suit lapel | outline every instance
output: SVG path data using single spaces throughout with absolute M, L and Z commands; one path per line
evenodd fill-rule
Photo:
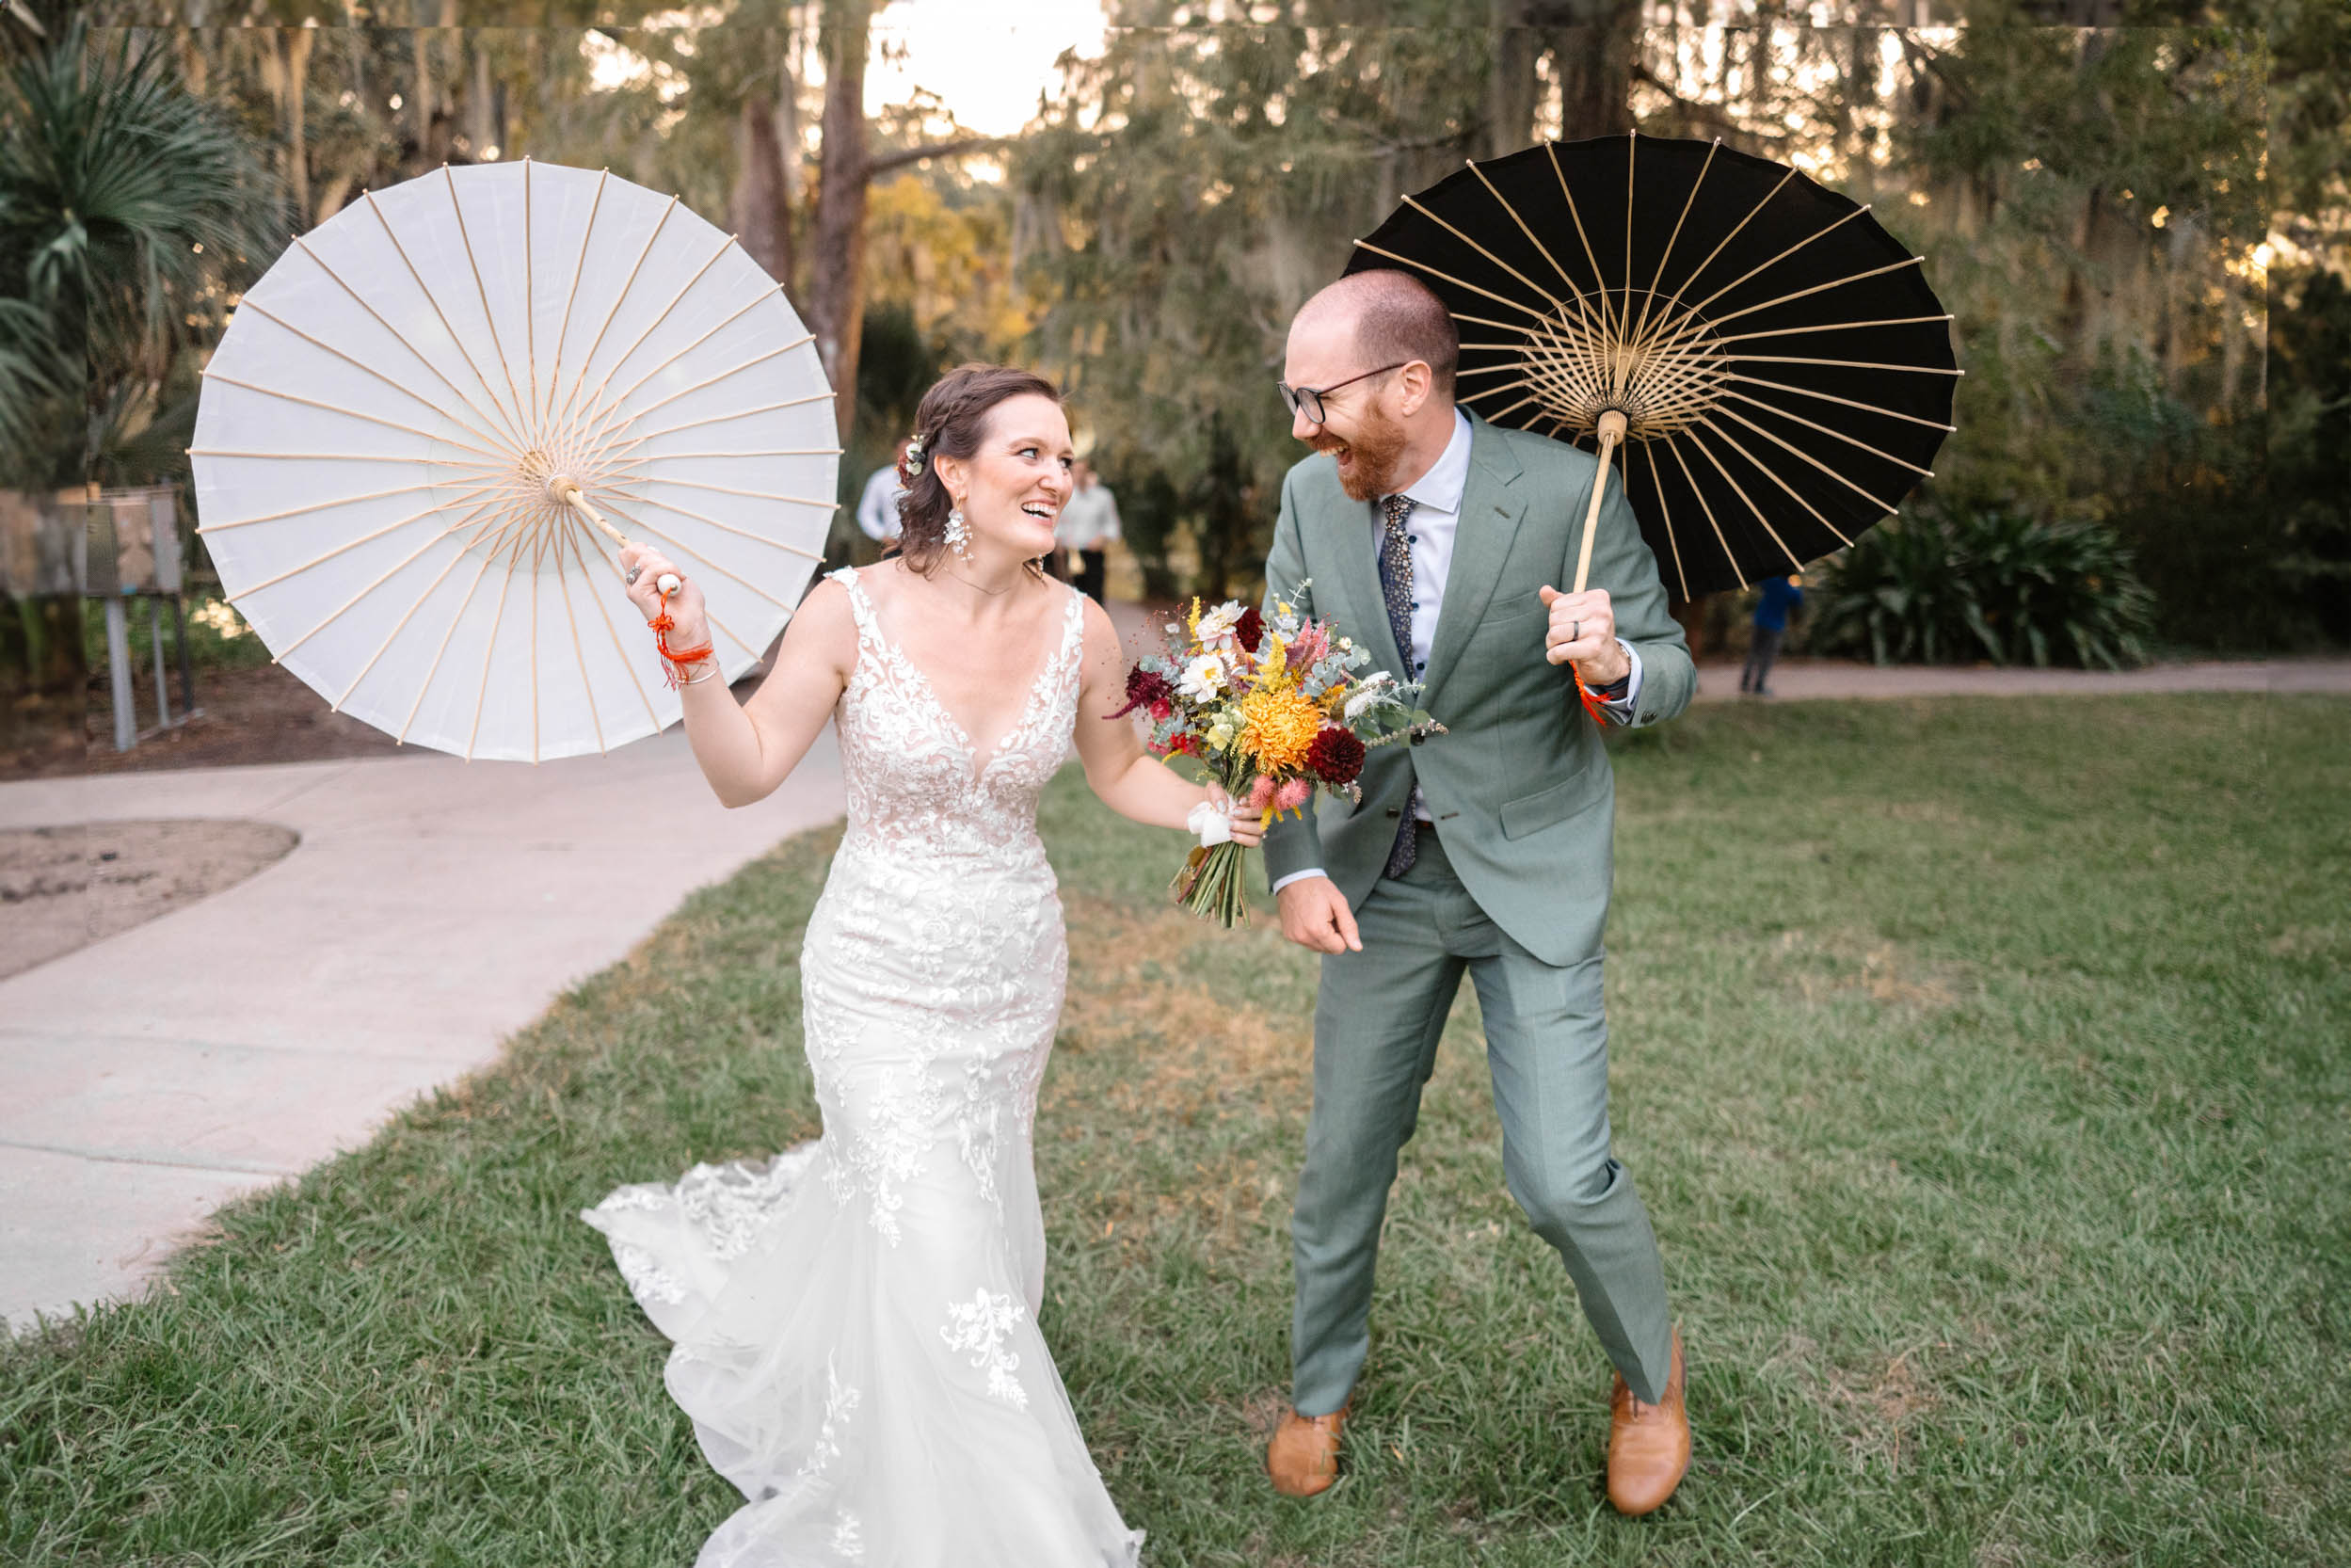
M 1439 617 L 1432 638 L 1424 702 L 1431 706 L 1489 604 L 1526 509 L 1527 498 L 1512 488 L 1522 470 L 1501 437 L 1473 414 L 1471 457 Z

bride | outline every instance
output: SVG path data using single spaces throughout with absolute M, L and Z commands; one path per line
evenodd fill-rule
M 711 1462 L 748 1499 L 702 1547 L 704 1568 L 834 1564 L 1030 1568 L 1134 1563 L 1143 1537 L 1124 1526 L 1094 1466 L 1038 1327 L 1045 1240 L 1032 1162 L 1032 1114 L 1064 995 L 1067 950 L 1054 877 L 1034 827 L 1035 802 L 1074 743 L 1091 788 L 1112 810 L 1147 824 L 1194 827 L 1230 806 L 1145 755 L 1127 720 L 1105 717 L 1125 703 L 1120 642 L 1102 608 L 1036 570 L 1071 488 L 1069 429 L 1053 385 L 1015 368 L 967 365 L 930 389 L 918 412 L 899 555 L 821 582 L 788 626 L 773 674 L 740 706 L 709 663 L 682 671 L 685 726 L 696 759 L 722 803 L 745 807 L 781 784 L 830 718 L 838 723 L 849 823 L 806 936 L 801 965 L 806 1047 L 823 1115 L 823 1136 L 758 1164 L 697 1165 L 679 1182 L 624 1186 L 582 1217 L 605 1234 L 634 1298 L 673 1344 L 665 1379 Z M 706 644 L 704 604 L 692 578 L 641 546 L 621 558 L 648 621 L 667 608 L 680 648 Z M 683 580 L 664 607 L 654 585 L 666 571 Z M 1236 840 L 1257 841 L 1254 819 L 1230 824 Z

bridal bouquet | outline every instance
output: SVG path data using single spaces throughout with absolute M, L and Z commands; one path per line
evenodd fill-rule
M 1167 623 L 1165 649 L 1139 659 L 1127 677 L 1128 705 L 1112 717 L 1142 712 L 1152 725 L 1145 744 L 1156 757 L 1191 756 L 1223 787 L 1238 810 L 1256 811 L 1264 824 L 1289 811 L 1303 815 L 1318 788 L 1356 800 L 1367 747 L 1444 730 L 1416 706 L 1421 689 L 1383 671 L 1362 673 L 1371 655 L 1326 622 L 1306 618 L 1279 600 L 1271 622 L 1258 608 L 1230 600 L 1207 610 L 1195 599 L 1184 621 Z M 1224 822 L 1203 808 L 1191 824 L 1204 838 L 1170 886 L 1176 902 L 1202 918 L 1217 918 L 1228 928 L 1247 919 L 1241 848 L 1221 833 Z

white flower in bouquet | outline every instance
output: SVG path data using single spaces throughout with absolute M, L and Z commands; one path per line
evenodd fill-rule
M 1207 701 L 1216 696 L 1227 684 L 1227 674 L 1223 658 L 1213 654 L 1206 654 L 1194 658 L 1188 664 L 1177 686 L 1181 694 L 1197 701 Z
M 1200 644 L 1207 646 L 1232 642 L 1243 609 L 1236 600 L 1226 602 L 1203 615 L 1198 623 L 1195 634 Z

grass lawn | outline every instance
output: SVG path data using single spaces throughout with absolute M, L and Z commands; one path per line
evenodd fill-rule
M 2351 703 L 2169 697 L 1715 707 L 1619 743 L 1618 897 L 1610 934 L 1616 1138 L 1657 1224 L 1689 1349 L 1697 1461 L 1676 1501 L 1646 1522 L 1618 1520 L 1599 1496 L 1607 1369 L 1559 1266 L 1506 1198 L 1474 1003 L 1462 1000 L 1390 1212 L 1368 1365 L 1339 1488 L 1305 1506 L 1271 1495 L 1260 1447 L 1287 1390 L 1287 1204 L 1303 1143 L 1312 962 L 1265 929 L 1214 934 L 1162 903 L 1177 840 L 1109 819 L 1069 772 L 1048 797 L 1046 828 L 1073 930 L 1072 992 L 1038 1127 L 1052 1254 L 1045 1327 L 1111 1488 L 1157 1564 L 2220 1564 L 2351 1563 Z M 809 1137 L 818 1124 L 799 1048 L 796 952 L 834 837 L 803 837 L 686 904 L 632 959 L 566 995 L 488 1071 L 405 1114 L 369 1145 L 228 1211 L 148 1300 L 0 1344 L 0 1561 L 43 1564 L 681 1565 L 737 1499 L 704 1465 L 659 1381 L 664 1351 L 577 1210 L 614 1185 Z

